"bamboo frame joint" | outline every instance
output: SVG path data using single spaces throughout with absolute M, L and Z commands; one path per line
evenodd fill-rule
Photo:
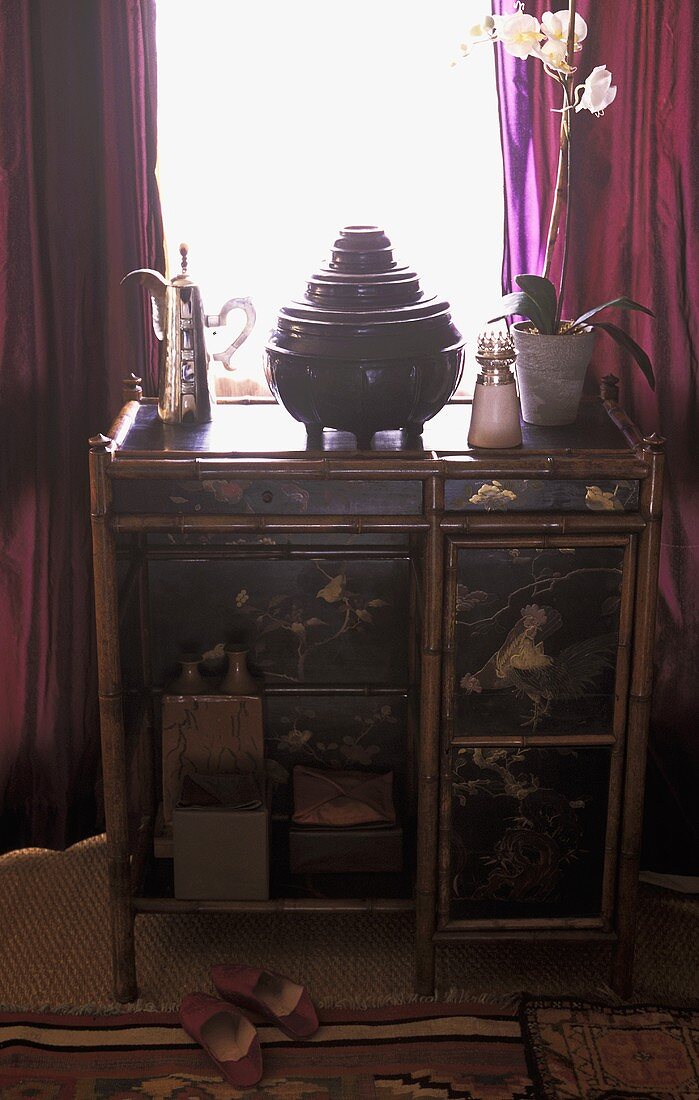
M 89 438 L 88 442 L 91 449 L 94 453 L 98 454 L 102 453 L 113 452 L 114 446 L 114 440 L 110 437 L 100 433 Z
M 654 432 L 649 436 L 643 438 L 644 449 L 650 450 L 653 453 L 662 453 L 665 447 L 666 442 L 666 438 Z
M 629 697 L 631 701 L 640 705 L 646 705 L 650 703 L 652 699 L 652 692 L 648 692 L 636 693 L 632 691 Z

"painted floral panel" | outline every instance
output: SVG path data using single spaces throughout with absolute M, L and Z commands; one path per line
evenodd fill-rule
M 327 480 L 293 481 L 277 479 L 210 478 L 201 480 L 115 479 L 113 483 L 113 507 L 115 512 L 122 513 L 268 515 L 340 514 L 345 515 L 373 514 L 418 515 L 422 513 L 422 484 L 418 481 L 389 480 L 363 481 Z
M 457 734 L 488 737 L 516 733 L 611 733 L 614 702 L 614 678 L 618 637 L 623 548 L 579 546 L 543 549 L 527 547 L 459 549 L 458 554 L 455 617 L 455 709 Z
M 369 697 L 308 695 L 303 697 L 271 696 L 264 699 L 266 771 L 274 786 L 273 811 L 288 816 L 292 813 L 292 773 L 294 765 L 301 764 L 323 770 L 393 771 L 394 780 L 394 800 L 401 817 L 405 819 L 405 784 L 407 696 L 373 696 Z
M 232 639 L 249 645 L 251 664 L 270 683 L 369 683 L 404 684 L 407 679 L 407 560 L 233 560 L 184 561 L 159 559 L 150 562 L 150 575 L 155 683 L 166 684 L 183 652 L 205 653 L 212 673 L 224 659 L 224 644 Z
M 639 504 L 639 483 L 634 480 L 557 480 L 529 479 L 485 480 L 447 480 L 445 487 L 445 507 L 447 511 L 473 511 L 480 512 L 503 511 L 558 511 L 562 512 L 637 511 Z
M 600 915 L 610 760 L 609 748 L 477 748 L 452 747 L 452 827 L 449 893 L 451 920 L 503 918 L 592 917 Z

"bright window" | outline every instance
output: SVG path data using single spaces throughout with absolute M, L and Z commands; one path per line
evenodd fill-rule
M 262 350 L 279 306 L 303 293 L 304 281 L 327 257 L 339 228 L 353 224 L 379 224 L 392 239 L 397 259 L 419 273 L 424 290 L 449 300 L 456 323 L 471 344 L 499 299 L 502 249 L 502 172 L 492 51 L 484 46 L 454 67 L 450 65 L 471 25 L 481 19 L 487 0 L 264 0 L 241 3 L 225 0 L 161 0 L 158 6 L 159 174 L 171 275 L 179 269 L 179 242 L 190 244 L 190 272 L 202 288 L 206 311 L 214 314 L 229 297 L 251 295 L 258 311 L 257 329 L 236 355 L 236 380 L 253 379 L 262 388 Z

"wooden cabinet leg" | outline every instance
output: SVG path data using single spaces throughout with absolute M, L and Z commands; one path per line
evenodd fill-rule
M 137 994 L 134 941 L 134 926 L 130 864 L 126 753 L 122 695 L 115 538 L 110 523 L 111 491 L 108 473 L 113 447 L 110 437 L 96 436 L 90 440 L 90 482 L 99 701 L 107 849 L 109 897 L 111 919 L 114 995 L 120 1002 L 134 1000 Z
M 635 936 L 635 929 L 620 930 L 620 938 L 613 948 L 611 984 L 615 993 L 624 1000 L 630 999 L 633 987 L 633 971 Z
M 422 620 L 423 628 L 421 666 L 420 731 L 417 758 L 418 782 L 418 833 L 416 887 L 416 990 L 424 996 L 434 993 L 435 966 L 433 938 L 436 918 L 438 787 L 439 781 L 439 741 L 440 719 L 443 564 L 444 539 L 440 526 L 440 518 L 443 508 L 443 483 L 436 477 L 425 482 L 425 513 L 431 523 L 425 546 Z
M 111 908 L 112 961 L 113 989 L 115 999 L 123 1003 L 135 1000 L 138 995 L 135 955 L 134 917 L 130 894 L 130 871 L 128 859 L 109 859 L 108 870 Z
M 424 996 L 433 996 L 435 989 L 435 949 L 432 939 L 434 928 L 434 897 L 421 899 L 417 897 L 416 904 L 416 972 L 415 989 L 417 994 Z
M 640 510 L 646 521 L 646 526 L 639 539 L 635 616 L 635 631 L 626 743 L 626 779 L 622 820 L 618 888 L 617 927 L 618 939 L 613 958 L 612 983 L 615 990 L 621 997 L 630 998 L 632 991 L 638 891 L 648 734 L 650 718 L 658 570 L 660 549 L 663 469 L 663 439 L 653 436 L 644 440 L 644 456 L 649 466 L 649 475 L 642 486 Z

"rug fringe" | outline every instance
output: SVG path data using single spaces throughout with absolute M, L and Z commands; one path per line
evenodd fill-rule
M 360 1010 L 414 1004 L 428 1004 L 445 1002 L 462 1004 L 467 1003 L 499 1006 L 503 1008 L 510 1008 L 519 1002 L 521 994 L 491 993 L 477 992 L 453 987 L 442 993 L 430 996 L 417 994 L 368 998 L 313 998 L 318 1009 L 339 1009 Z M 62 1015 L 116 1015 L 139 1012 L 164 1013 L 178 1012 L 180 1001 L 157 1004 L 140 999 L 126 1004 L 104 1003 L 94 1003 L 77 1005 L 44 1003 L 32 1005 L 0 1004 L 0 1012 L 17 1014 L 28 1013 Z
M 140 1000 L 117 1005 L 113 1002 L 104 1004 L 96 1003 L 75 1005 L 71 1004 L 53 1004 L 47 1003 L 28 1005 L 0 1004 L 0 1013 L 13 1014 L 36 1014 L 89 1016 L 90 1015 L 119 1015 L 137 1012 L 159 1013 L 177 1011 L 179 1005 L 169 1008 L 164 1008 L 151 1002 Z
M 452 987 L 446 991 L 430 996 L 417 994 L 397 995 L 387 995 L 383 997 L 349 997 L 341 998 L 313 997 L 316 1008 L 329 1010 L 336 1009 L 359 1010 L 407 1005 L 430 1004 L 447 1002 L 451 1003 L 495 1005 L 507 1009 L 519 1003 L 520 994 L 474 992 L 470 990 Z M 175 1011 L 178 1005 L 163 1007 L 161 1011 Z

